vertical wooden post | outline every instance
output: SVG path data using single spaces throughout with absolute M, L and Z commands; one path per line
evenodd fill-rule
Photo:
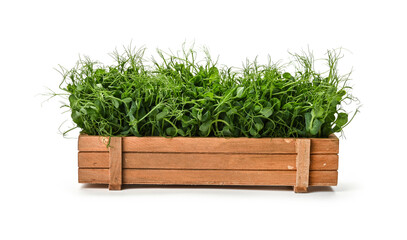
M 120 137 L 111 137 L 109 151 L 109 190 L 121 190 L 122 180 L 122 138 Z
M 303 192 L 307 192 L 307 190 L 309 183 L 309 179 L 310 157 L 310 150 L 311 140 L 309 139 L 296 139 L 296 150 L 297 154 L 296 161 L 296 166 L 297 170 L 296 175 L 296 183 L 294 187 L 294 191 L 297 193 Z

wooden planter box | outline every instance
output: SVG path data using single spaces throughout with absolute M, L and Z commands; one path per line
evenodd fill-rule
M 293 186 L 295 192 L 306 192 L 309 186 L 337 186 L 339 141 L 336 136 L 332 135 L 328 138 L 215 138 L 181 137 L 168 138 L 160 137 L 111 137 L 110 148 L 106 148 L 109 137 L 92 136 L 80 134 L 78 144 L 79 153 L 78 158 L 79 170 L 78 177 L 80 183 L 103 184 L 109 184 L 109 190 L 120 190 L 122 184 L 192 185 L 234 185 L 257 186 Z

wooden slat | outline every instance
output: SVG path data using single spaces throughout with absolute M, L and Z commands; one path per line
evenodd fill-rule
M 123 152 L 173 152 L 178 153 L 215 153 L 295 153 L 295 140 L 288 138 L 232 138 L 205 138 L 183 137 L 166 138 L 160 137 L 125 137 L 123 140 Z
M 271 186 L 275 185 L 286 186 L 294 186 L 296 179 L 296 171 L 241 171 L 219 170 L 179 170 L 123 169 L 123 184 L 156 184 L 204 185 L 258 185 Z M 84 183 L 100 183 L 109 184 L 109 169 L 79 169 L 79 182 Z M 309 186 L 337 186 L 337 171 L 310 171 Z
M 123 168 L 180 169 L 230 169 L 253 170 L 296 170 L 296 155 L 284 155 L 246 154 L 196 154 L 192 153 L 188 154 L 180 153 L 123 153 Z M 78 157 L 78 164 L 80 168 L 109 168 L 109 156 L 108 152 L 79 152 Z M 311 155 L 311 161 L 310 170 L 338 170 L 338 155 Z
M 100 184 L 109 184 L 109 169 L 80 169 L 79 167 L 78 172 L 78 182 L 81 183 Z
M 295 155 L 271 155 L 249 154 L 197 154 L 167 153 L 126 153 L 124 156 L 124 164 L 125 168 L 137 168 L 186 169 L 223 169 L 228 170 L 232 169 L 241 170 L 291 170 L 295 168 Z
M 296 173 L 296 183 L 294 187 L 294 190 L 296 193 L 301 192 L 307 192 L 307 189 L 309 184 L 309 180 L 310 158 L 310 139 L 297 139 L 296 142 L 297 155 L 296 158 L 296 164 L 297 168 Z
M 215 138 L 183 137 L 166 138 L 160 137 L 123 137 L 123 150 L 126 152 L 181 152 L 190 153 L 207 152 L 230 153 L 295 153 L 295 139 L 291 138 Z M 339 152 L 339 140 L 333 135 L 328 138 L 311 138 L 311 154 L 327 153 L 336 154 Z M 82 134 L 79 136 L 78 147 L 79 151 L 106 151 L 109 137 L 91 136 Z
M 109 152 L 78 152 L 78 167 L 81 168 L 109 168 Z
M 212 185 L 277 185 L 292 186 L 295 184 L 296 176 L 296 171 L 238 171 L 216 170 L 149 170 L 125 169 L 123 175 L 123 182 L 130 184 L 173 184 Z M 312 186 L 335 186 L 337 183 L 337 171 L 311 171 L 309 185 Z
M 90 136 L 85 134 L 81 134 L 79 135 L 78 144 L 78 150 L 81 151 L 108 151 L 108 147 L 109 137 L 95 136 Z
M 338 181 L 338 171 L 310 171 L 309 184 L 311 186 L 336 186 Z
M 109 185 L 109 190 L 119 190 L 121 189 L 122 181 L 122 138 L 120 137 L 112 137 L 110 142 L 109 153 L 109 176 L 110 174 L 109 180 L 110 178 Z
M 334 154 L 324 154 L 312 155 L 311 153 L 310 166 L 310 170 L 338 170 L 338 155 Z
M 326 154 L 328 153 L 333 154 L 338 154 L 339 152 L 339 139 L 333 134 L 328 137 L 330 138 L 310 138 L 311 140 L 311 154 L 321 154 L 319 153 Z
M 148 170 L 126 169 L 124 176 L 124 183 L 157 184 L 207 185 L 293 185 L 295 182 L 295 171 L 241 171 L 209 170 Z

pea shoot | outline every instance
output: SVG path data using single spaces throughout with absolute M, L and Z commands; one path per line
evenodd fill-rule
M 109 136 L 147 136 L 256 137 L 326 137 L 333 133 L 342 131 L 356 114 L 357 108 L 351 117 L 342 107 L 345 102 L 358 101 L 349 93 L 352 89 L 348 84 L 349 74 L 339 75 L 337 70 L 338 60 L 343 56 L 339 50 L 328 50 L 326 60 L 328 71 L 320 73 L 314 69 L 315 61 L 311 53 L 293 54 L 294 60 L 283 66 L 275 64 L 260 64 L 256 61 L 247 61 L 242 68 L 222 66 L 212 59 L 208 51 L 204 50 L 204 57 L 199 60 L 197 50 L 184 48 L 175 54 L 158 50 L 159 59 L 148 61 L 144 59 L 145 49 L 126 48 L 122 54 L 116 51 L 112 54 L 115 63 L 108 66 L 87 58 L 81 58 L 71 70 L 61 69 L 63 80 L 59 88 L 68 96 L 69 103 L 63 106 L 69 108 L 73 122 L 86 134 Z M 289 66 L 294 66 L 295 71 L 288 72 Z

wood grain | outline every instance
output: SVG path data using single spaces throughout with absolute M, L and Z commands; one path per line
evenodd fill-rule
M 123 168 L 177 169 L 219 169 L 256 170 L 296 170 L 296 155 L 292 154 L 221 154 L 169 153 L 123 153 Z M 109 168 L 109 156 L 108 152 L 78 152 L 78 164 L 80 168 Z M 328 154 L 319 154 L 311 156 L 310 170 L 338 170 L 338 155 Z
M 329 154 L 327 153 L 334 154 L 338 154 L 339 152 L 339 139 L 333 134 L 328 137 L 330 138 L 310 138 L 311 142 L 311 154 L 321 154 L 319 153 L 325 154 Z
M 92 136 L 84 134 L 80 134 L 78 140 L 78 150 L 81 151 L 104 151 L 108 151 L 108 149 L 109 137 L 96 136 Z
M 123 152 L 163 152 L 196 153 L 205 153 L 209 152 L 216 153 L 295 153 L 295 138 L 222 138 L 176 137 L 172 138 L 156 137 L 123 137 Z M 311 138 L 311 154 L 337 154 L 339 151 L 339 140 L 333 135 L 328 138 Z M 93 151 L 106 151 L 109 137 L 92 136 L 81 134 L 78 143 L 78 148 L 80 152 Z
M 109 184 L 109 189 L 120 189 L 122 184 L 169 184 L 192 185 L 269 185 L 296 186 L 296 192 L 306 191 L 308 186 L 335 186 L 337 182 L 339 140 L 335 135 L 325 138 L 296 139 L 292 138 L 223 138 L 177 137 L 173 138 L 153 137 L 104 137 L 81 134 L 78 141 L 78 149 L 79 183 L 92 183 Z M 296 142 L 307 143 L 303 147 L 297 146 Z M 307 178 L 307 166 L 310 170 Z M 297 159 L 297 151 L 301 153 Z M 307 164 L 306 156 L 310 156 Z M 111 147 L 107 148 L 109 141 Z
M 295 153 L 295 140 L 287 138 L 263 138 L 259 139 L 253 138 L 201 138 L 176 137 L 172 138 L 154 137 L 127 137 L 123 139 L 123 152 L 155 152 L 178 153 Z
M 310 158 L 310 151 L 311 143 L 310 139 L 297 139 L 296 142 L 297 155 L 296 156 L 296 168 L 297 166 L 296 175 L 296 183 L 294 187 L 294 190 L 296 193 L 301 192 L 307 192 L 307 189 L 309 184 L 309 180 Z
M 123 184 L 145 184 L 180 185 L 239 185 L 288 186 L 294 186 L 296 181 L 296 171 L 242 171 L 220 170 L 173 170 L 151 169 L 123 169 Z M 109 184 L 109 173 L 108 169 L 79 169 L 79 183 L 94 183 Z M 310 171 L 309 186 L 333 186 L 337 185 L 337 171 Z
M 122 138 L 120 137 L 112 137 L 110 141 L 109 154 L 109 190 L 119 190 L 121 189 L 122 181 Z
M 78 182 L 81 183 L 100 184 L 109 184 L 109 179 L 110 181 L 109 174 L 109 169 L 83 169 L 79 168 L 78 171 Z
M 109 168 L 109 152 L 78 152 L 78 167 L 81 168 Z

